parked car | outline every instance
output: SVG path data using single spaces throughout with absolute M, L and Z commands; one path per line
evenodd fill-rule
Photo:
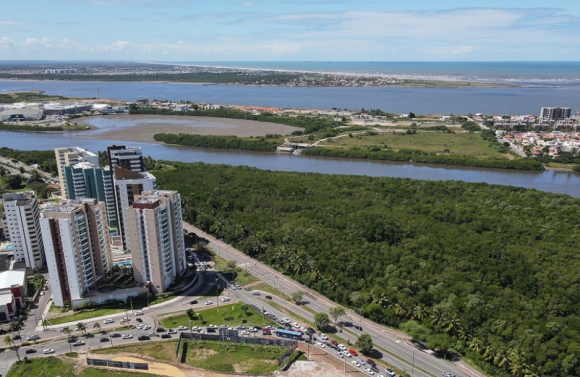
M 386 371 L 385 371 L 387 375 L 387 376 L 391 377 L 395 377 L 396 375 L 396 373 L 390 369 L 386 369 Z
M 28 354 L 34 353 L 38 352 L 34 349 L 30 348 L 31 349 L 26 349 L 25 353 Z
M 46 354 L 56 353 L 55 352 L 55 350 L 53 349 L 44 349 L 43 353 Z
M 271 335 L 271 330 L 269 329 L 263 329 L 263 335 Z

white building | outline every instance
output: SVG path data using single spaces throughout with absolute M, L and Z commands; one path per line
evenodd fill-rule
M 92 287 L 112 269 L 112 263 L 111 244 L 108 231 L 105 204 L 94 199 L 79 199 L 64 202 L 62 205 L 54 207 L 42 212 L 40 222 L 46 254 L 54 304 L 61 307 L 66 300 L 74 307 L 74 302 L 85 296 Z
M 45 257 L 39 223 L 39 211 L 38 202 L 34 192 L 30 191 L 16 193 L 9 193 L 3 194 L 4 207 L 6 216 L 5 223 L 7 227 L 6 237 L 11 240 L 13 247 L 15 261 L 20 262 L 24 261 L 26 266 L 35 270 L 43 268 L 45 264 Z
M 55 148 L 55 153 L 59 177 L 60 179 L 61 191 L 63 199 L 69 199 L 68 192 L 67 193 L 66 175 L 64 169 L 65 167 L 77 164 L 81 162 L 88 162 L 98 167 L 99 165 L 99 159 L 98 155 L 80 147 L 73 147 Z

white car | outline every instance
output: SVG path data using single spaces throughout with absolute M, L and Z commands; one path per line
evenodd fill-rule
M 348 351 L 347 347 L 343 346 L 345 345 L 340 344 L 339 343 L 338 348 L 343 351 Z
M 27 337 L 27 341 L 31 341 L 35 340 L 40 339 L 40 336 L 38 335 L 32 335 Z
M 348 358 L 352 357 L 352 355 L 347 351 L 341 351 L 344 355 L 344 356 Z
M 320 333 L 318 336 L 319 338 L 320 339 L 325 341 L 329 339 L 328 338 L 325 334 Z
M 56 353 L 55 352 L 55 350 L 53 349 L 44 349 L 43 353 L 46 354 Z
M 246 335 L 250 335 L 250 332 L 246 330 L 242 331 L 241 334 L 242 336 Z
M 188 328 L 184 326 L 180 326 L 176 329 L 179 331 L 183 331 L 187 329 Z
M 300 327 L 298 323 L 294 322 L 293 324 L 292 322 L 292 327 L 297 328 L 299 328 Z
M 177 331 L 173 329 L 169 329 L 168 332 L 168 334 L 177 334 Z
M 395 377 L 396 375 L 397 374 L 393 371 L 389 369 L 385 369 L 387 370 L 385 371 L 388 376 L 391 377 Z
M 214 302 L 207 300 L 209 301 L 206 301 L 205 305 L 212 305 L 213 303 Z
M 159 335 L 155 332 L 150 332 L 148 335 L 148 336 L 153 337 L 159 337 Z
M 337 356 L 340 358 L 344 358 L 344 356 L 342 352 L 336 351 L 335 355 L 336 353 L 336 357 Z
M 145 313 L 142 311 L 137 311 L 133 314 L 136 316 L 142 315 Z
M 361 366 L 360 362 L 359 364 L 357 360 L 354 360 L 351 362 L 355 367 L 360 368 Z
M 359 358 L 358 361 L 361 365 L 365 365 L 366 363 L 363 359 Z
M 114 320 L 112 319 L 106 319 L 104 322 L 104 324 L 109 324 L 114 323 Z
M 42 290 L 40 293 L 41 296 L 44 296 L 45 294 L 44 290 L 43 292 Z
M 122 339 L 131 339 L 134 337 L 130 334 L 126 334 L 122 336 Z
M 201 327 L 195 326 L 191 328 L 192 331 L 196 331 L 197 332 L 201 331 Z
M 317 342 L 316 345 L 317 346 L 321 348 L 325 348 L 325 345 L 323 343 L 319 342 Z
M 85 342 L 83 341 L 77 341 L 72 345 L 76 346 L 80 346 L 85 345 Z
M 250 332 L 258 332 L 258 329 L 254 328 L 251 328 L 247 330 Z
M 222 300 L 222 302 L 226 302 L 232 300 L 228 297 L 224 297 L 220 300 Z
M 365 374 L 366 373 L 370 375 L 374 375 L 374 371 L 373 370 L 369 368 L 365 368 L 364 372 L 365 370 Z
M 121 319 L 122 322 L 131 321 L 130 317 L 125 317 Z
M 145 325 L 143 328 L 143 330 L 147 330 L 151 329 L 151 326 L 149 325 Z

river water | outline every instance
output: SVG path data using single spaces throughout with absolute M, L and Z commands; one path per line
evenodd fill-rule
M 491 169 L 481 169 L 435 165 L 425 165 L 376 161 L 322 158 L 269 153 L 257 153 L 190 148 L 157 144 L 140 143 L 144 153 L 154 158 L 187 162 L 203 162 L 213 164 L 248 165 L 266 170 L 312 172 L 328 174 L 344 174 L 378 176 L 433 180 L 459 180 L 471 182 L 485 182 L 490 184 L 511 185 L 580 197 L 580 174 L 571 172 L 557 172 L 553 171 L 537 172 Z M 60 134 L 24 133 L 0 131 L 0 146 L 24 150 L 45 150 L 68 146 L 78 146 L 95 152 L 105 150 L 108 145 L 117 144 L 135 145 L 137 144 L 117 141 L 83 138 L 81 133 L 69 132 Z

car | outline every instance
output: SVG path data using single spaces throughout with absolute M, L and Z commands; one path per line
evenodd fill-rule
M 260 292 L 253 292 L 252 295 L 256 296 L 260 296 Z
M 300 328 L 299 324 L 295 322 L 291 324 L 293 325 L 292 326 L 296 328 Z
M 192 331 L 196 331 L 197 332 L 201 331 L 201 327 L 195 326 L 194 325 L 191 329 Z
M 44 354 L 48 354 L 55 353 L 55 350 L 53 349 L 44 349 L 43 352 Z
M 241 333 L 242 337 L 244 335 L 250 335 L 250 332 L 246 330 L 242 331 Z
M 42 290 L 40 293 L 41 296 L 44 296 L 45 294 L 44 290 L 43 292 Z
M 240 329 L 246 329 L 246 327 L 242 325 L 239 325 L 235 328 Z
M 130 317 L 125 317 L 120 320 L 123 322 L 131 321 Z
M 316 345 L 317 346 L 321 348 L 325 348 L 325 344 L 320 342 L 317 342 Z
M 100 340 L 100 342 L 108 342 L 109 340 L 109 338 L 103 337 L 101 337 Z
M 376 367 L 376 365 L 375 361 L 371 359 L 367 359 L 366 363 L 367 362 L 370 365 L 374 367 Z
M 138 340 L 141 341 L 150 340 L 150 337 L 145 335 L 142 335 L 138 337 Z
M 28 354 L 35 353 L 38 352 L 34 349 L 26 349 L 25 353 Z
M 226 302 L 232 300 L 228 297 L 222 297 L 222 302 Z
M 85 342 L 83 341 L 77 341 L 72 345 L 76 346 L 80 346 L 85 345 Z
M 370 375 L 374 375 L 374 371 L 370 368 L 366 368 L 364 369 L 365 373 L 366 373 Z
M 340 358 L 344 358 L 344 356 L 342 352 L 338 351 L 336 351 L 335 354 Z
M 187 329 L 187 327 L 185 326 L 178 326 L 177 330 L 180 331 L 188 330 Z
M 109 324 L 114 323 L 114 320 L 112 319 L 106 319 L 104 322 L 104 324 Z
M 211 332 L 213 333 L 216 332 L 216 328 L 214 327 L 207 327 L 207 331 L 208 333 Z
M 121 334 L 117 333 L 112 333 L 110 336 L 113 338 L 121 337 Z
M 365 365 L 366 363 L 363 359 L 359 358 L 358 360 L 361 365 Z
M 313 328 L 309 327 L 308 327 L 306 331 L 308 333 L 315 334 L 316 332 Z
M 136 318 L 136 321 L 140 323 L 141 323 L 144 321 L 140 318 Z
M 150 337 L 154 337 L 152 336 L 156 337 L 159 337 L 159 335 L 155 332 L 151 332 L 147 335 Z
M 341 351 L 346 358 L 349 358 L 353 356 L 349 353 L 345 351 Z
M 343 351 L 348 351 L 348 348 L 341 344 L 338 344 L 338 348 L 342 350 Z
M 126 340 L 127 339 L 132 339 L 133 337 L 133 335 L 129 334 L 124 334 L 122 337 L 122 339 Z
M 263 335 L 271 335 L 271 330 L 269 329 L 263 329 Z
M 442 372 L 442 375 L 446 377 L 452 377 L 452 374 L 448 372 Z
M 162 339 L 166 339 L 171 338 L 171 335 L 169 334 L 162 334 L 161 337 Z
M 396 373 L 390 369 L 386 369 L 386 371 L 385 371 L 387 375 L 387 376 L 391 377 L 395 377 L 396 375 Z
M 320 333 L 318 336 L 319 339 L 320 337 L 320 339 L 325 341 L 329 339 L 328 338 L 325 334 Z
M 262 326 L 256 325 L 252 326 L 256 329 L 261 330 L 262 328 Z
M 360 368 L 361 366 L 361 364 L 356 360 L 354 360 L 351 362 L 355 367 Z
M 358 353 L 353 349 L 349 349 L 348 352 L 353 356 L 358 356 Z
M 149 325 L 145 325 L 143 328 L 143 330 L 150 330 L 151 328 L 151 326 Z
M 250 332 L 254 332 L 252 333 L 258 332 L 258 329 L 256 328 L 249 328 L 248 331 Z
M 209 300 L 205 302 L 205 305 L 212 305 L 213 303 L 213 302 Z
M 198 301 L 197 300 L 193 300 L 189 302 L 191 303 L 189 304 L 193 305 L 198 303 Z
M 139 316 L 144 314 L 144 312 L 142 311 L 137 311 L 133 314 L 136 316 Z
M 219 327 L 222 328 L 226 328 L 227 330 L 228 326 L 224 324 L 223 324 Z
M 164 332 L 166 331 L 163 327 L 159 327 L 155 330 L 158 332 Z
M 27 341 L 31 341 L 40 339 L 40 336 L 35 334 L 36 335 L 31 335 L 27 337 Z
M 136 327 L 136 328 L 140 330 L 141 330 L 146 326 L 143 324 L 141 324 Z
M 177 334 L 177 331 L 174 329 L 169 329 L 168 332 L 168 334 Z
M 272 300 L 272 296 L 268 295 L 266 295 L 265 298 L 268 299 Z

